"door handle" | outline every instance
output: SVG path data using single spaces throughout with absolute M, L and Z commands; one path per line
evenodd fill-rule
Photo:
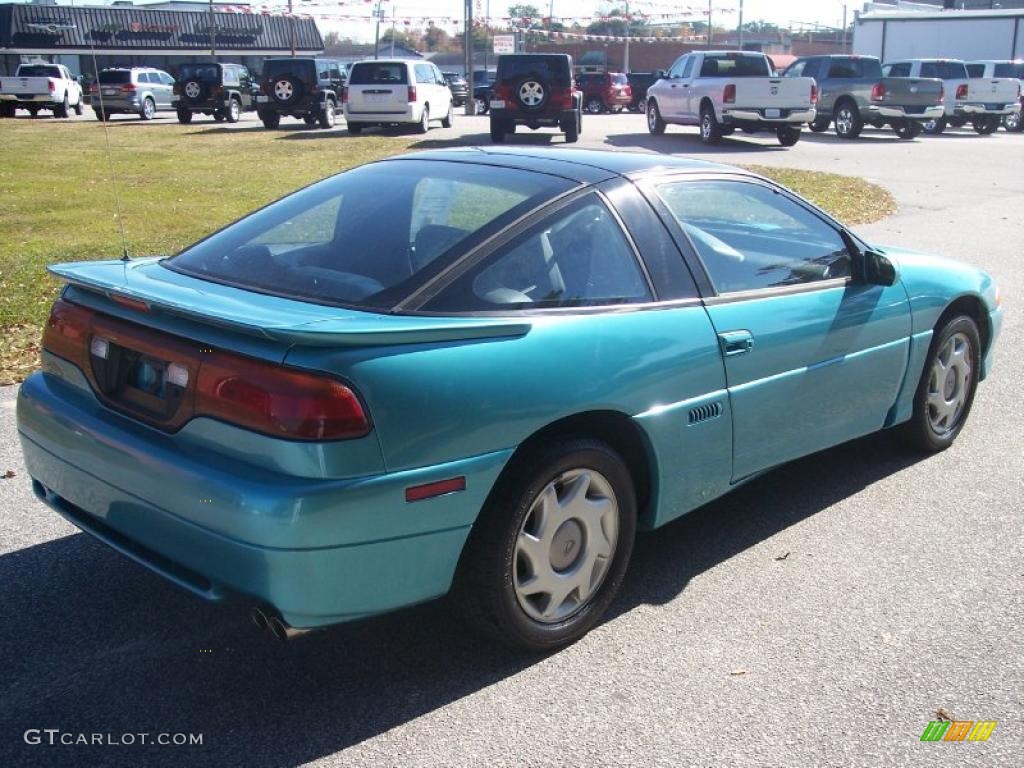
M 683 84 L 683 87 L 686 88 L 690 87 L 690 85 L 688 82 L 687 84 Z
M 750 351 L 754 345 L 754 340 L 752 334 L 748 331 L 742 330 L 719 333 L 718 336 L 723 355 L 726 357 L 744 354 Z
M 678 86 L 675 84 L 671 84 L 671 86 L 670 87 L 674 89 L 675 88 Z

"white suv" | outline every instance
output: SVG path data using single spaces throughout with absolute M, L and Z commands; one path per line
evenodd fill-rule
M 451 92 L 441 71 L 433 63 L 401 60 L 374 60 L 353 63 L 342 99 L 349 133 L 358 134 L 368 125 L 417 124 L 420 133 L 427 133 L 431 121 L 440 120 L 443 127 L 451 127 L 453 123 L 453 108 Z

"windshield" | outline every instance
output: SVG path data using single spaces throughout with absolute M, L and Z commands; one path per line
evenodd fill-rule
M 46 65 L 21 65 L 17 72 L 18 76 L 23 77 L 47 77 L 60 78 L 61 74 L 58 66 Z
M 766 77 L 772 74 L 766 57 L 762 54 L 721 53 L 723 54 L 706 54 L 704 58 L 700 73 L 700 77 L 715 77 L 719 76 L 738 77 Z
M 422 160 L 399 160 L 369 164 L 321 181 L 248 216 L 164 262 L 166 267 L 200 278 L 266 293 L 321 303 L 386 310 L 392 307 L 476 244 L 537 205 L 572 187 L 569 181 L 545 174 L 490 166 Z

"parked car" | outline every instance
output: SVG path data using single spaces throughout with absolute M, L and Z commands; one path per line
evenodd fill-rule
M 967 63 L 967 69 L 971 79 L 1013 78 L 1024 83 L 1024 59 L 1016 60 L 999 60 L 977 61 Z M 1022 131 L 1021 112 L 1024 108 L 1024 93 L 1019 100 L 1021 109 L 1003 116 L 1002 123 L 1006 130 L 1012 132 L 1018 132 Z
M 56 64 L 37 63 L 19 65 L 13 76 L 0 76 L 0 117 L 14 117 L 17 109 L 26 109 L 34 118 L 40 110 L 50 110 L 56 118 L 68 118 L 71 109 L 80 116 L 83 111 L 83 93 L 81 85 L 64 65 Z
M 912 139 L 921 133 L 923 121 L 941 118 L 944 113 L 944 88 L 942 80 L 901 77 L 883 77 L 880 60 L 870 56 L 829 55 L 798 58 L 783 73 L 783 77 L 813 77 L 818 86 L 817 117 L 810 125 L 811 131 L 824 132 L 834 120 L 836 136 L 851 139 L 859 136 L 865 124 L 878 128 L 889 126 L 902 139 Z
M 565 134 L 565 141 L 571 143 L 578 141 L 582 120 L 582 94 L 574 88 L 572 58 L 565 54 L 504 54 L 499 57 L 496 77 L 490 107 L 490 132 L 492 141 L 496 143 L 504 142 L 507 134 L 514 133 L 517 125 L 525 125 L 533 130 L 543 127 L 555 127 Z
M 792 146 L 799 141 L 802 124 L 815 121 L 816 115 L 817 87 L 812 77 L 783 78 L 774 76 L 774 68 L 764 53 L 737 51 L 690 52 L 678 58 L 665 77 L 649 87 L 647 113 L 649 131 L 654 134 L 664 133 L 667 124 L 699 125 L 701 140 L 706 144 L 715 144 L 738 128 L 746 132 L 773 131 L 783 146 Z
M 467 617 L 484 630 L 535 651 L 550 651 L 580 638 L 601 619 L 623 580 L 637 529 L 655 529 L 779 464 L 881 429 L 896 428 L 918 451 L 942 451 L 953 444 L 968 418 L 977 385 L 989 372 L 1002 315 L 993 279 L 965 263 L 868 243 L 804 199 L 747 171 L 660 154 L 549 149 L 484 153 L 461 148 L 380 160 L 323 180 L 260 210 L 170 258 L 79 262 L 49 268 L 67 283 L 45 327 L 41 369 L 18 390 L 17 427 L 34 493 L 71 523 L 207 601 L 234 596 L 258 607 L 253 617 L 280 637 L 452 594 Z
M 486 70 L 477 70 L 472 73 L 473 83 L 473 93 L 475 101 L 475 110 L 476 114 L 487 114 L 490 107 L 490 102 L 493 97 L 493 91 L 496 75 L 496 71 Z
M 643 113 L 646 114 L 646 107 L 647 91 L 652 84 L 666 75 L 665 70 L 658 70 L 649 72 L 631 72 L 627 73 L 627 80 L 631 88 L 632 95 L 632 99 L 629 105 L 630 111 Z
M 924 122 L 924 132 L 931 134 L 941 134 L 947 126 L 962 127 L 969 122 L 978 134 L 990 134 L 996 130 L 1004 117 L 1020 111 L 1020 83 L 1011 79 L 971 80 L 964 62 L 959 60 L 939 59 L 911 59 L 885 63 L 882 73 L 887 77 L 907 77 L 938 78 L 944 80 L 945 94 L 945 116 Z
M 114 114 L 127 113 L 136 114 L 143 120 L 151 120 L 160 111 L 172 111 L 172 105 L 174 78 L 162 70 L 144 67 L 128 68 L 109 68 L 99 72 L 97 82 L 92 83 L 89 90 L 89 102 L 98 120 L 105 120 Z
M 458 73 L 452 72 L 442 72 L 443 75 L 448 85 L 452 95 L 452 102 L 455 107 L 460 107 L 464 106 L 469 96 L 469 87 L 468 82 L 464 76 Z
M 431 122 L 439 120 L 446 129 L 454 124 L 453 96 L 442 73 L 435 65 L 428 62 L 401 60 L 373 60 L 354 63 L 344 98 L 344 109 L 349 133 L 358 135 L 366 126 L 414 125 L 420 133 L 427 133 Z
M 185 124 L 191 123 L 194 114 L 198 113 L 213 116 L 216 121 L 237 122 L 244 111 L 251 111 L 254 105 L 253 101 L 254 81 L 248 69 L 240 64 L 208 62 L 182 64 L 173 88 L 172 103 L 180 123 Z
M 257 101 L 257 112 L 265 128 L 278 129 L 282 115 L 302 119 L 309 128 L 318 125 L 325 130 L 335 127 L 337 115 L 341 112 L 346 79 L 341 65 L 335 59 L 291 57 L 265 59 Z
M 582 93 L 583 104 L 586 111 L 593 114 L 609 111 L 619 112 L 630 105 L 633 100 L 632 89 L 628 82 L 626 75 L 621 73 L 591 73 L 578 75 L 576 79 L 577 85 Z

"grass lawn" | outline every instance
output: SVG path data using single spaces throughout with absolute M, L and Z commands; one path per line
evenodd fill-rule
M 425 144 L 416 135 L 350 136 L 310 130 L 264 131 L 259 124 L 231 131 L 208 121 L 184 126 L 162 120 L 154 123 L 114 120 L 109 131 L 128 249 L 131 256 L 170 254 L 253 209 L 313 181 L 349 167 Z M 16 383 L 36 367 L 41 329 L 60 284 L 45 273 L 46 264 L 63 261 L 120 257 L 121 247 L 103 131 L 100 123 L 18 119 L 0 121 L 0 141 L 5 159 L 0 167 L 0 384 Z M 776 179 L 851 224 L 877 220 L 896 208 L 889 193 L 860 179 L 829 174 L 757 167 L 753 170 Z

